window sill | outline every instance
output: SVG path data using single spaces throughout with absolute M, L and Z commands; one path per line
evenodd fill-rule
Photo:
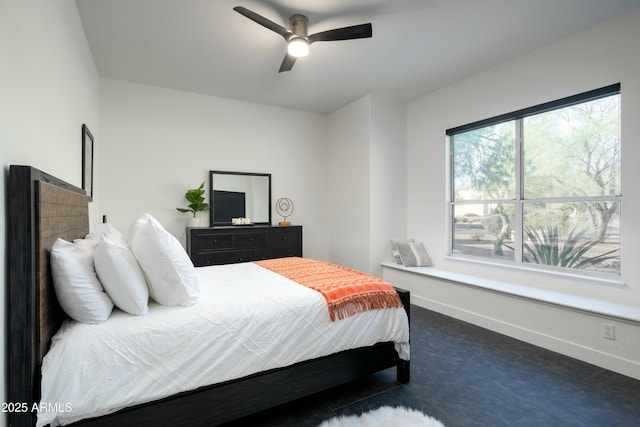
M 587 275 L 566 271 L 550 270 L 546 270 L 542 268 L 536 268 L 528 267 L 524 264 L 515 265 L 512 263 L 501 263 L 497 261 L 460 256 L 444 256 L 447 261 L 478 264 L 492 267 L 493 268 L 501 268 L 516 271 L 549 276 L 560 278 L 564 278 L 603 285 L 613 286 L 620 288 L 627 287 L 622 278 L 616 278 L 612 275 L 596 275 L 598 274 Z
M 603 301 L 587 297 L 582 297 L 571 294 L 546 290 L 507 282 L 484 278 L 472 275 L 452 272 L 431 267 L 407 267 L 389 262 L 383 262 L 381 266 L 411 273 L 445 280 L 468 286 L 475 287 L 555 305 L 635 323 L 640 323 L 640 308 L 634 305 Z

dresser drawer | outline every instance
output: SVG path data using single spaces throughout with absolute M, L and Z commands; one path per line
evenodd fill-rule
M 289 247 L 281 248 L 273 248 L 256 250 L 252 253 L 255 260 L 263 260 L 276 258 L 291 257 L 301 257 L 302 254 L 298 247 L 294 246 Z
M 191 255 L 192 261 L 196 267 L 205 266 L 225 264 L 245 262 L 251 261 L 252 255 L 250 250 L 230 250 L 232 251 L 212 252 L 201 252 Z
M 279 230 L 271 232 L 269 236 L 269 248 L 284 248 L 297 247 L 299 244 L 300 234 L 299 230 L 295 229 L 289 230 Z
M 233 234 L 216 234 L 198 233 L 191 243 L 193 251 L 214 250 L 224 249 L 228 249 L 233 248 Z
M 267 233 L 241 233 L 233 236 L 233 248 L 263 248 L 267 246 Z

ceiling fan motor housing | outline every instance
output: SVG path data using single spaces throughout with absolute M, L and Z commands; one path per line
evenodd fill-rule
M 299 14 L 293 14 L 289 19 L 289 29 L 298 36 L 305 37 L 308 35 L 308 19 L 306 16 Z

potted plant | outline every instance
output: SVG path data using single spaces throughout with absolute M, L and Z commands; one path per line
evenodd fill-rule
M 205 203 L 204 192 L 205 194 L 204 185 L 204 181 L 198 188 L 188 190 L 185 194 L 185 198 L 189 203 L 187 208 L 175 208 L 182 213 L 189 212 L 193 213 L 193 217 L 189 219 L 188 226 L 198 226 L 200 218 L 197 218 L 196 214 L 200 211 L 205 211 L 209 209 L 209 204 Z

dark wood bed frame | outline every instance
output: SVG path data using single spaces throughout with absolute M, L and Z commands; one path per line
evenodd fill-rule
M 7 402 L 26 411 L 13 411 L 8 414 L 10 427 L 36 425 L 36 413 L 30 409 L 40 401 L 40 368 L 51 339 L 66 316 L 59 306 L 54 293 L 49 265 L 50 247 L 58 236 L 68 241 L 83 237 L 89 232 L 88 201 L 84 191 L 33 167 L 11 165 L 8 194 L 9 212 L 7 232 L 8 238 L 9 289 L 8 298 L 8 379 Z M 234 420 L 368 375 L 388 368 L 397 367 L 397 378 L 400 383 L 409 382 L 409 362 L 400 360 L 392 343 L 386 343 L 342 352 L 279 369 L 272 370 L 178 394 L 156 401 L 121 410 L 113 414 L 81 421 L 75 424 L 97 426 L 154 426 L 158 425 L 213 426 Z M 410 307 L 408 291 L 398 290 L 408 315 Z

